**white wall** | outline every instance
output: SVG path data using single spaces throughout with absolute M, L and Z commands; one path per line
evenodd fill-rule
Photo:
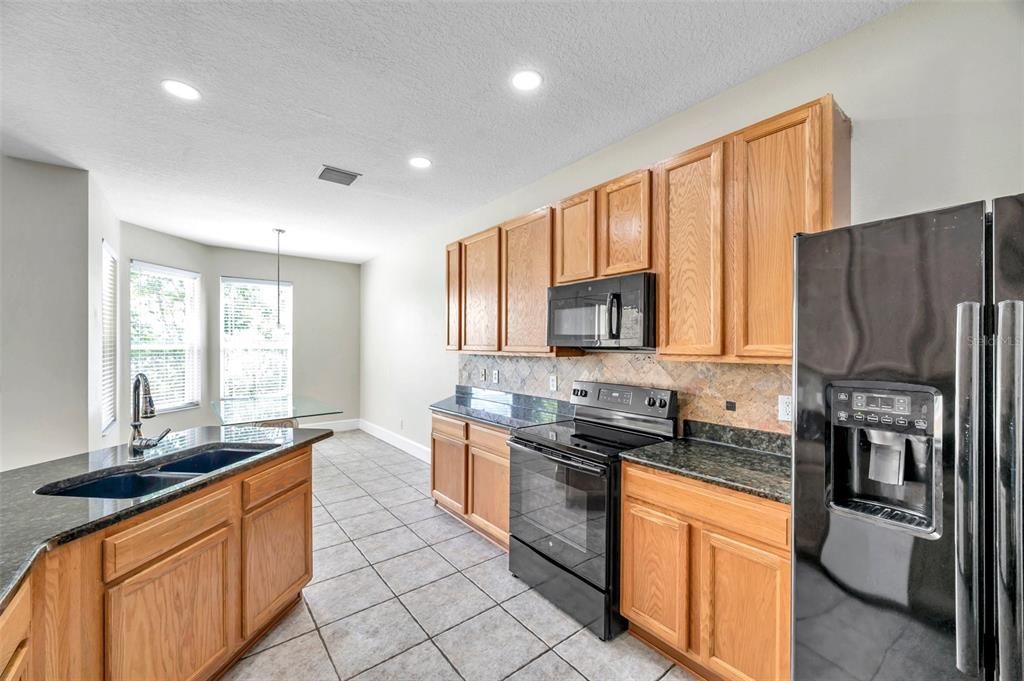
M 0 359 L 0 409 L 5 423 L 0 444 L 0 471 L 83 451 L 88 446 L 87 397 L 88 302 L 87 298 L 88 174 L 84 171 L 4 157 L 2 199 L 2 260 L 0 272 L 2 279 Z
M 427 404 L 451 394 L 457 377 L 457 357 L 442 350 L 444 333 L 444 244 L 618 175 L 649 164 L 829 92 L 852 119 L 852 220 L 858 222 L 1024 191 L 1024 3 L 917 3 L 782 65 L 461 217 L 445 228 L 424 228 L 418 238 L 403 241 L 395 251 L 363 264 L 363 342 L 361 404 L 363 419 L 426 445 L 430 426 Z
M 293 393 L 341 407 L 345 414 L 313 420 L 357 419 L 359 415 L 360 325 L 360 265 L 282 256 L 281 277 L 293 284 Z M 132 259 L 198 272 L 202 275 L 200 306 L 203 314 L 201 337 L 206 340 L 202 350 L 205 369 L 200 407 L 162 414 L 143 423 L 147 435 L 157 434 L 167 426 L 175 430 L 218 422 L 209 403 L 219 398 L 219 276 L 227 276 L 272 279 L 276 276 L 275 255 L 207 246 L 128 223 L 121 222 L 121 256 L 125 275 L 121 284 L 121 328 L 120 365 L 124 392 L 121 400 L 119 438 L 122 442 L 129 437 L 131 411 L 129 345 L 130 334 L 128 269 Z

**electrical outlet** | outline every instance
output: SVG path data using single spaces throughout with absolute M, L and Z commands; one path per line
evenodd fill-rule
M 778 395 L 778 420 L 782 421 L 791 422 L 793 418 L 792 396 L 788 395 Z
M 491 373 L 491 382 L 495 384 L 499 383 L 499 370 L 497 369 L 493 369 Z
M 481 368 L 480 371 L 480 375 L 479 377 L 481 381 L 486 381 L 487 379 L 487 372 L 486 368 Z
M 553 392 L 557 392 L 557 378 L 556 374 L 549 374 L 549 391 Z

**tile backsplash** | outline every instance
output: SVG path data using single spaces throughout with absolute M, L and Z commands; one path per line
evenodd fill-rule
M 791 423 L 777 420 L 778 396 L 791 394 L 791 368 L 787 365 L 754 365 L 719 363 L 664 361 L 651 354 L 597 353 L 574 357 L 553 358 L 543 357 L 512 357 L 463 354 L 459 360 L 459 383 L 479 387 L 570 400 L 573 379 L 637 385 L 677 390 L 680 402 L 680 418 L 788 434 Z M 557 391 L 549 391 L 549 377 L 557 374 Z M 491 380 L 493 369 L 499 371 L 499 382 L 495 385 Z M 726 410 L 726 401 L 736 402 L 736 411 Z M 486 370 L 486 379 L 480 377 Z

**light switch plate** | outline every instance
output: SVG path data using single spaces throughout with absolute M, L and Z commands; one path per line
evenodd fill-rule
M 492 383 L 497 384 L 499 381 L 499 373 L 498 369 L 493 369 L 491 373 L 491 379 Z
M 557 375 L 552 373 L 549 377 L 549 391 L 553 392 L 557 392 Z
M 778 395 L 778 420 L 782 421 L 791 422 L 793 418 L 792 409 L 792 397 L 789 395 Z

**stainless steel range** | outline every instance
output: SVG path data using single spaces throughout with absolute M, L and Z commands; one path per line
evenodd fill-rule
M 612 638 L 626 628 L 619 611 L 619 453 L 675 437 L 677 401 L 674 391 L 576 380 L 573 384 L 571 403 L 577 406 L 574 419 L 515 429 L 510 440 L 510 571 L 604 640 Z

